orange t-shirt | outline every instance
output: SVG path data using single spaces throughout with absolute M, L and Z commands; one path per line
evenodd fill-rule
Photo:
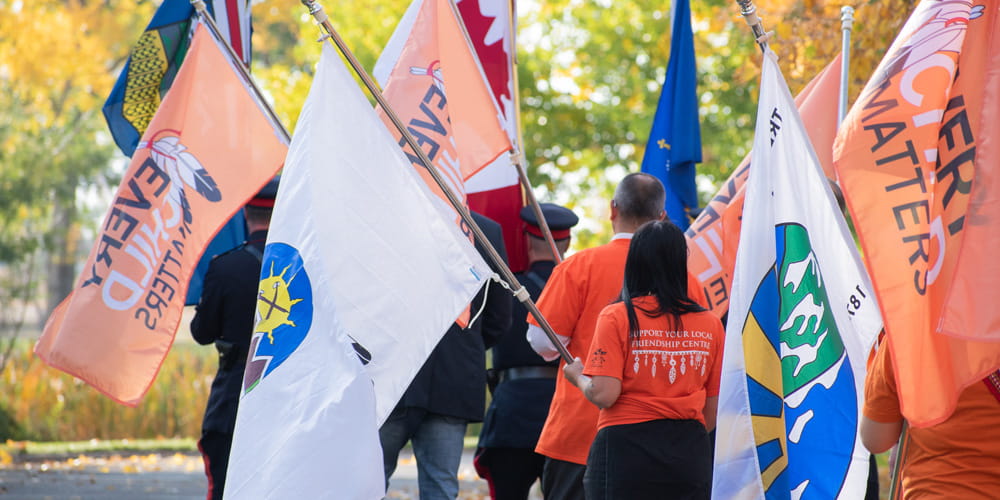
M 654 310 L 657 304 L 655 297 L 646 296 L 634 299 L 640 335 L 635 339 L 629 339 L 629 325 L 625 303 L 616 303 L 605 308 L 599 317 L 594 338 L 585 361 L 584 374 L 591 376 L 609 376 L 622 381 L 622 391 L 615 403 L 599 413 L 598 428 L 614 425 L 631 424 L 662 419 L 694 419 L 705 423 L 703 411 L 707 397 L 718 396 L 721 371 L 721 356 L 724 339 L 724 329 L 719 319 L 709 311 L 681 315 L 675 328 L 673 317 L 664 315 L 658 317 L 645 314 L 641 309 Z
M 1000 493 L 1000 402 L 981 381 L 966 388 L 960 395 L 955 412 L 950 418 L 939 424 L 924 428 L 908 428 L 901 475 L 902 499 L 951 499 L 996 498 Z M 887 343 L 883 343 L 869 369 L 865 385 L 864 415 L 873 421 L 885 423 L 897 422 L 903 419 L 899 405 L 891 355 Z
M 578 252 L 556 266 L 541 295 L 537 307 L 556 333 L 571 338 L 567 348 L 574 357 L 586 358 L 593 336 L 597 318 L 602 310 L 619 296 L 623 282 L 625 262 L 630 238 L 615 238 L 607 244 Z M 536 447 L 536 452 L 554 459 L 585 465 L 590 446 L 597 432 L 598 409 L 586 399 L 578 389 L 561 376 L 557 380 L 548 416 Z M 700 283 L 689 273 L 689 291 L 691 298 L 704 306 L 707 302 Z M 539 326 L 529 314 L 528 323 Z

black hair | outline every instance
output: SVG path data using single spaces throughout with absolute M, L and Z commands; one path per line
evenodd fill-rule
M 273 210 L 271 207 L 262 207 L 247 205 L 244 208 L 244 213 L 248 224 L 254 224 L 254 223 L 267 225 L 269 223 Z
M 637 224 L 651 220 L 659 219 L 664 209 L 665 197 L 665 190 L 660 180 L 653 176 L 645 173 L 633 173 L 628 175 L 619 183 L 614 196 L 614 202 L 621 216 Z
M 635 233 L 630 243 L 625 266 L 624 281 L 620 299 L 625 304 L 629 325 L 629 338 L 637 338 L 639 333 L 637 313 L 632 299 L 645 296 L 654 296 L 658 302 L 654 309 L 648 310 L 640 307 L 643 313 L 653 316 L 671 315 L 674 329 L 679 326 L 681 315 L 692 312 L 700 312 L 706 310 L 690 298 L 688 292 L 687 253 L 687 244 L 683 231 L 670 221 L 651 221 L 642 225 Z

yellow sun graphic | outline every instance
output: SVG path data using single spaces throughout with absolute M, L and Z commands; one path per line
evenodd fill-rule
M 292 299 L 289 293 L 288 288 L 294 278 L 294 274 L 286 283 L 283 276 L 290 266 L 286 266 L 279 275 L 274 275 L 274 263 L 272 262 L 268 278 L 260 280 L 257 302 L 257 307 L 259 319 L 255 327 L 255 332 L 266 333 L 271 344 L 274 343 L 273 331 L 283 325 L 296 326 L 294 322 L 288 319 L 292 306 L 304 299 Z

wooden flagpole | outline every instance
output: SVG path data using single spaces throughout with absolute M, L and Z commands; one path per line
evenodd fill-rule
M 567 363 L 572 363 L 574 358 L 558 339 L 551 326 L 537 308 L 526 289 L 520 284 L 509 268 L 472 218 L 466 206 L 449 187 L 426 154 L 409 132 L 398 116 L 385 99 L 377 85 L 360 63 L 331 24 L 322 6 L 315 0 L 300 0 L 317 22 L 326 32 L 324 38 L 329 40 L 342 54 L 390 120 L 419 158 L 421 163 L 442 190 L 456 211 L 471 230 L 476 240 L 480 243 L 499 270 L 502 277 L 509 285 L 514 296 L 521 302 L 537 321 L 539 325 Z
M 524 166 L 525 158 L 523 151 L 524 145 L 519 94 L 519 81 L 517 73 L 516 30 L 516 10 L 512 0 L 509 3 L 509 21 L 511 37 L 511 73 L 516 136 L 517 142 L 517 150 L 516 157 L 511 160 L 515 166 L 526 197 L 535 214 L 536 219 L 541 222 L 539 226 L 550 245 L 555 261 L 560 264 L 563 259 L 557 248 L 549 227 L 542 214 L 540 206 L 535 196 Z
M 907 446 L 908 448 L 909 426 L 904 419 L 901 430 L 899 441 L 896 447 L 895 454 L 895 462 L 893 465 L 890 478 L 890 486 L 888 498 L 891 500 L 897 500 L 902 498 L 901 479 L 901 471 L 903 467 L 906 456 Z

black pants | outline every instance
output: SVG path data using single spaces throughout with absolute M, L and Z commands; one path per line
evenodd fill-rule
M 536 453 L 531 448 L 506 448 L 496 447 L 482 449 L 477 458 L 476 466 L 490 486 L 491 498 L 495 500 L 527 500 L 531 487 L 537 479 L 541 479 L 544 467 L 545 457 Z
M 543 495 L 546 500 L 584 500 L 584 486 L 583 482 L 586 466 L 574 463 L 546 457 L 542 478 L 541 486 Z
M 599 430 L 590 450 L 584 481 L 586 500 L 614 500 L 709 499 L 711 491 L 712 453 L 709 438 L 704 426 L 696 420 L 656 420 L 641 423 L 605 427 Z
M 197 445 L 202 454 L 208 479 L 208 500 L 222 500 L 230 451 L 233 438 L 233 434 L 210 431 L 204 431 Z
M 870 455 L 870 459 L 869 474 L 867 482 L 867 488 L 865 498 L 865 500 L 879 500 L 879 482 L 877 462 L 875 456 L 876 455 Z

